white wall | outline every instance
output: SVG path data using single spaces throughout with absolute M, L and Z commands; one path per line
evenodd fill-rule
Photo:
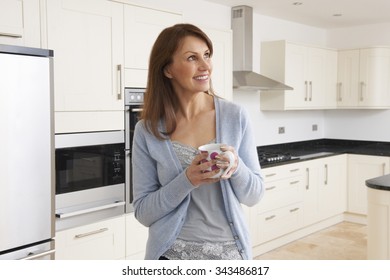
M 390 110 L 348 110 L 269 112 L 260 111 L 260 92 L 242 92 L 234 91 L 234 101 L 244 106 L 249 112 L 255 129 L 256 145 L 264 145 L 314 139 L 326 137 L 331 138 L 367 140 L 390 141 L 390 129 L 384 127 L 390 119 Z M 260 64 L 260 49 L 261 41 L 279 40 L 283 39 L 295 42 L 337 48 L 352 48 L 376 45 L 390 45 L 390 23 L 339 29 L 326 30 L 261 15 L 254 13 L 253 18 L 254 22 L 253 65 L 253 70 L 261 73 Z M 166 10 L 179 12 L 183 14 L 183 21 L 211 28 L 222 29 L 231 29 L 231 11 L 229 7 L 204 1 L 180 0 L 119 0 Z M 284 126 L 287 133 L 279 135 L 278 126 Z M 312 132 L 312 124 L 318 124 L 318 131 Z

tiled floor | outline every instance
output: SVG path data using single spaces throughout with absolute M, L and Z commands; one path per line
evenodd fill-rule
M 310 235 L 269 252 L 266 253 L 255 258 L 261 260 L 290 260 L 294 259 L 299 260 L 362 260 L 366 259 L 367 235 L 367 226 L 359 224 L 347 222 L 343 222 Z

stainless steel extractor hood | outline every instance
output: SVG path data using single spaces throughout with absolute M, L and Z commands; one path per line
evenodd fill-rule
M 253 10 L 250 6 L 240 6 L 232 7 L 231 20 L 233 35 L 233 88 L 245 90 L 292 90 L 293 88 L 282 83 L 269 78 L 253 71 L 252 65 L 253 61 Z

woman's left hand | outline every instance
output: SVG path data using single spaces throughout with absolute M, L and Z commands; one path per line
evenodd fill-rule
M 236 170 L 238 166 L 238 155 L 234 147 L 230 146 L 222 146 L 221 149 L 223 152 L 228 151 L 232 152 L 234 156 L 234 162 L 232 167 L 225 175 L 220 178 L 223 179 L 229 179 Z M 222 155 L 218 158 L 217 156 L 218 161 L 217 166 L 222 169 L 227 169 L 230 164 L 229 158 Z

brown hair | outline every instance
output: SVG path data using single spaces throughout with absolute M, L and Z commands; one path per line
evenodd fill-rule
M 164 74 L 164 68 L 173 62 L 173 56 L 183 39 L 188 36 L 194 36 L 203 40 L 209 48 L 211 57 L 213 53 L 213 48 L 212 43 L 208 36 L 199 28 L 190 24 L 177 24 L 163 30 L 159 35 L 155 42 L 150 54 L 146 94 L 145 92 L 144 108 L 140 118 L 145 119 L 146 128 L 160 140 L 164 139 L 175 131 L 177 124 L 176 114 L 179 104 L 178 99 L 175 93 L 170 80 Z M 165 120 L 167 131 L 158 131 L 158 124 L 161 119 Z M 205 93 L 215 95 L 210 82 L 210 89 Z

